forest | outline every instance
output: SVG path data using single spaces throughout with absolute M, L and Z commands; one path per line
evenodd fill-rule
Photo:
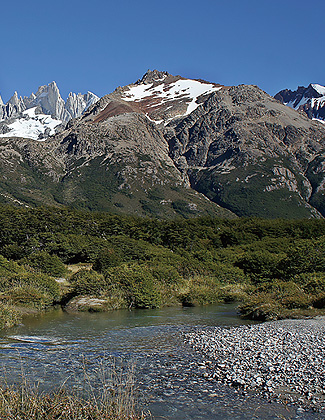
M 221 302 L 238 302 L 238 310 L 242 317 L 261 320 L 311 316 L 325 313 L 325 222 L 321 219 L 288 220 L 276 219 L 240 218 L 231 220 L 211 217 L 173 220 L 162 220 L 74 210 L 67 208 L 40 207 L 35 209 L 10 206 L 0 206 L 0 328 L 7 327 L 20 323 L 22 315 L 48 309 L 59 304 L 66 310 L 107 311 L 122 308 L 151 308 L 177 305 L 190 306 L 211 304 Z

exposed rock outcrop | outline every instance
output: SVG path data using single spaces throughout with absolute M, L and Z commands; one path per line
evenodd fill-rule
M 292 91 L 288 89 L 283 90 L 279 92 L 275 95 L 275 99 L 279 100 L 282 103 L 291 107 L 295 109 L 303 112 L 311 119 L 325 120 L 325 87 L 318 84 L 311 84 L 306 88 L 300 85 L 296 91 Z

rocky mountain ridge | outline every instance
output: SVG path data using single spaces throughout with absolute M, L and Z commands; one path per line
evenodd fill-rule
M 0 167 L 7 178 L 0 183 L 0 197 L 6 202 L 16 200 L 28 205 L 49 204 L 161 217 L 173 217 L 180 215 L 187 217 L 209 214 L 229 217 L 240 216 L 286 217 L 325 217 L 325 127 L 268 95 L 256 86 L 224 86 L 199 80 L 192 80 L 158 71 L 149 71 L 134 84 L 118 88 L 89 107 L 82 116 L 70 120 L 62 131 L 39 143 L 31 140 L 3 137 L 0 141 Z
M 317 84 L 311 84 L 307 87 L 299 86 L 296 91 L 292 91 L 288 89 L 283 90 L 279 92 L 275 95 L 275 99 L 279 100 L 282 103 L 297 110 L 304 112 L 310 119 L 314 119 L 322 121 L 325 121 L 325 87 L 321 85 Z
M 35 140 L 44 138 L 52 135 L 67 122 L 72 118 L 76 118 L 83 114 L 87 109 L 99 99 L 96 95 L 91 92 L 84 94 L 79 93 L 77 94 L 70 92 L 66 101 L 61 97 L 59 89 L 55 82 L 51 82 L 50 84 L 39 87 L 35 95 L 33 92 L 29 97 L 19 97 L 16 91 L 5 105 L 1 98 L 0 105 L 0 132 L 2 137 L 8 136 L 27 137 Z

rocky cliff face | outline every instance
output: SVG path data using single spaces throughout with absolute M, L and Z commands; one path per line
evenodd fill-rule
M 325 87 L 318 84 L 310 84 L 307 88 L 300 86 L 296 91 L 292 91 L 287 89 L 281 91 L 275 95 L 275 99 L 279 100 L 282 103 L 291 107 L 295 109 L 303 112 L 311 119 L 316 119 L 321 121 L 325 121 Z
M 240 215 L 261 215 L 270 217 L 274 214 L 285 217 L 302 215 L 317 214 L 310 202 L 316 192 L 307 174 L 315 158 L 319 156 L 325 145 L 324 129 L 321 125 L 313 122 L 289 108 L 283 106 L 255 86 L 240 86 L 220 90 L 212 95 L 192 114 L 179 122 L 170 122 L 166 136 L 170 146 L 170 153 L 179 169 L 189 180 L 193 188 L 204 193 L 212 200 Z
M 324 191 L 325 187 L 325 126 L 290 108 L 285 106 L 255 86 L 243 86 L 227 87 L 198 80 L 191 80 L 157 71 L 148 71 L 143 78 L 130 85 L 118 88 L 95 103 L 79 118 L 70 120 L 64 130 L 41 143 L 25 140 L 3 138 L 0 148 L 0 161 L 3 173 L 8 173 L 8 179 L 0 185 L 0 196 L 30 204 L 45 203 L 71 205 L 76 207 L 163 217 L 183 216 L 187 217 L 208 214 L 227 216 L 238 215 L 272 217 L 321 217 L 325 215 Z
M 87 109 L 99 99 L 95 94 L 88 92 L 84 95 L 80 93 L 69 93 L 66 103 L 62 98 L 55 82 L 53 82 L 48 85 L 40 86 L 35 95 L 33 92 L 29 97 L 19 97 L 16 91 L 6 104 L 0 103 L 0 133 L 6 136 L 8 132 L 11 136 L 28 137 L 34 139 L 42 139 L 55 132 L 64 123 L 83 114 Z M 44 120 L 49 121 L 45 116 L 50 116 L 52 120 L 58 121 L 56 124 L 51 122 L 52 130 L 47 130 L 49 124 L 42 125 Z M 37 122 L 35 124 L 35 115 L 38 115 Z M 32 112 L 25 112 L 32 109 L 36 110 Z M 31 120 L 27 125 L 26 120 Z

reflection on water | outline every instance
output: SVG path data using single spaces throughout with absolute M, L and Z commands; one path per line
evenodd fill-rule
M 136 378 L 141 406 L 152 411 L 154 418 L 175 419 L 265 419 L 290 418 L 317 419 L 317 415 L 304 413 L 303 417 L 296 416 L 295 409 L 264 401 L 250 395 L 244 396 L 234 390 L 206 380 L 199 365 L 201 358 L 182 343 L 181 333 L 193 328 L 204 328 L 219 325 L 227 327 L 248 323 L 238 318 L 234 305 L 213 306 L 186 308 L 168 308 L 152 310 L 117 311 L 97 314 L 85 313 L 71 314 L 56 310 L 25 319 L 22 325 L 0 334 L 0 361 L 3 372 L 10 383 L 20 381 L 22 374 L 30 380 L 38 383 L 41 389 L 52 389 L 54 385 L 59 386 L 63 383 L 76 389 L 82 385 L 84 376 L 87 370 L 87 380 L 91 381 L 93 386 L 103 386 L 98 381 L 98 371 L 107 369 L 107 375 L 112 367 L 122 370 L 131 365 L 135 364 Z

